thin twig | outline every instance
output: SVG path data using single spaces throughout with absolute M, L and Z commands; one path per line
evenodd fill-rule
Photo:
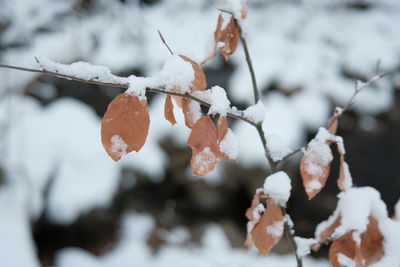
M 346 104 L 341 108 L 340 112 L 337 112 L 327 126 L 327 130 L 328 129 L 337 121 L 342 117 L 344 113 L 348 111 L 350 107 L 354 104 L 354 101 L 356 97 L 360 92 L 373 83 L 382 78 L 390 74 L 391 73 L 384 73 L 375 76 L 369 80 L 367 82 L 363 83 L 359 81 L 356 81 L 354 91 L 352 95 Z M 284 162 L 289 158 L 299 152 L 304 148 L 306 148 L 306 146 L 302 146 L 284 157 L 283 159 L 277 162 L 279 164 Z
M 97 79 L 95 80 L 90 80 L 77 77 L 49 71 L 45 70 L 41 70 L 21 67 L 2 64 L 0 64 L 0 68 L 14 69 L 17 70 L 32 72 L 53 76 L 65 79 L 94 84 L 120 88 L 128 88 L 130 84 L 126 83 L 112 83 L 101 81 Z M 161 88 L 146 88 L 146 92 L 160 93 L 165 94 L 176 96 L 189 98 L 207 107 L 211 107 L 211 104 L 199 98 L 188 93 L 181 93 L 169 91 Z M 228 112 L 226 116 L 240 120 L 250 124 L 255 127 L 260 127 L 260 124 L 256 123 L 242 115 L 242 111 L 236 111 L 234 112 Z
M 254 70 L 252 62 L 247 45 L 246 39 L 244 38 L 242 29 L 240 24 L 230 11 L 222 10 L 219 11 L 230 13 L 234 19 L 237 26 L 244 51 L 246 60 L 252 80 L 254 101 L 256 105 L 260 99 L 260 95 L 259 94 Z M 266 160 L 267 158 L 272 173 L 278 172 L 278 164 L 273 160 L 267 147 L 267 142 L 264 131 L 261 125 L 257 125 L 256 128 L 262 142 L 264 148 L 265 154 Z M 284 228 L 286 238 L 291 246 L 296 258 L 297 267 L 302 267 L 302 259 L 298 256 L 296 247 L 297 247 L 294 241 L 294 236 L 292 233 L 290 228 L 285 221 Z M 282 208 L 283 214 L 287 215 L 286 209 Z
M 290 223 L 286 220 L 289 216 L 286 210 L 286 208 L 282 207 L 281 208 L 282 212 L 284 215 L 285 220 L 284 223 L 284 232 L 290 246 L 293 251 L 295 251 L 295 255 L 297 264 L 297 267 L 301 267 L 303 266 L 302 259 L 297 253 L 297 245 L 294 239 L 294 234 L 293 230 L 289 224 Z
M 163 36 L 160 31 L 159 29 L 158 31 L 159 35 L 163 43 L 167 48 L 171 54 L 171 55 L 175 55 L 174 54 L 167 43 L 166 42 Z

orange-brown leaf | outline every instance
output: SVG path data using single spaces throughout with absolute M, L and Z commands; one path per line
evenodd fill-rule
M 341 254 L 342 254 L 355 262 L 357 267 L 365 266 L 361 264 L 360 250 L 356 243 L 353 239 L 352 234 L 352 232 L 350 232 L 346 234 L 333 241 L 330 247 L 329 252 L 329 259 L 332 264 L 333 267 L 342 267 L 343 265 L 339 263 L 338 257 L 340 253 Z
M 102 121 L 101 130 L 101 137 L 103 146 L 109 155 L 114 161 L 118 161 L 123 155 L 134 150 L 139 151 L 145 143 L 148 133 L 150 120 L 148 111 L 147 100 L 141 100 L 136 96 L 124 93 L 117 96 L 109 105 Z
M 192 128 L 193 126 L 201 116 L 201 108 L 199 104 L 191 99 L 187 98 L 181 98 L 182 111 L 183 111 L 184 116 L 185 120 L 185 124 L 188 128 Z
M 192 153 L 191 164 L 194 170 L 193 175 L 195 176 L 204 175 L 213 170 L 216 164 L 218 163 L 220 155 L 219 149 L 217 143 L 217 130 L 211 118 L 207 116 L 203 116 L 193 125 L 191 133 L 188 140 L 188 144 L 192 149 Z
M 308 151 L 302 158 L 300 164 L 300 171 L 302 178 L 304 187 L 308 196 L 309 200 L 310 200 L 321 191 L 324 186 L 325 185 L 330 172 L 330 163 L 324 164 L 320 161 L 315 162 L 311 159 L 317 155 L 312 151 Z M 326 150 L 327 152 L 331 154 L 331 150 Z
M 265 256 L 272 248 L 274 246 L 282 239 L 283 233 L 284 224 L 283 215 L 281 208 L 269 197 L 266 202 L 266 209 L 259 222 L 253 229 L 252 232 L 253 240 L 254 244 L 261 254 Z
M 338 260 L 338 255 L 339 253 L 343 254 L 354 261 L 357 267 L 368 266 L 380 260 L 384 256 L 383 243 L 384 239 L 379 229 L 377 220 L 373 217 L 369 215 L 369 223 L 366 231 L 362 233 L 360 237 L 361 241 L 361 245 L 358 245 L 354 240 L 352 231 L 334 240 L 330 247 L 329 254 L 329 258 L 333 266 L 334 267 L 342 267 Z
M 369 223 L 365 232 L 361 236 L 361 252 L 362 256 L 365 261 L 367 266 L 378 261 L 382 258 L 384 254 L 383 241 L 384 239 L 378 227 L 378 221 L 373 217 L 369 215 Z
M 173 111 L 173 106 L 172 102 L 171 97 L 172 96 L 168 95 L 166 97 L 164 108 L 164 116 L 172 125 L 176 124 L 176 120 Z
M 194 79 L 192 82 L 191 92 L 198 91 L 203 91 L 206 89 L 207 85 L 206 81 L 206 77 L 203 70 L 202 69 L 199 64 L 187 57 L 182 55 L 179 56 L 184 60 L 184 61 L 189 62 L 192 66 L 194 73 Z
M 218 32 L 218 26 L 215 35 L 218 37 L 215 39 L 216 43 L 221 42 L 225 43 L 224 44 L 223 46 L 219 48 L 220 51 L 223 55 L 226 61 L 227 59 L 228 61 L 228 57 L 233 54 L 236 50 L 239 42 L 240 36 L 237 24 L 233 16 L 231 16 L 230 20 L 226 27 Z
M 228 129 L 228 121 L 226 117 L 224 116 L 220 116 L 217 123 L 218 137 L 218 142 L 222 141 L 227 133 Z
M 229 22 L 223 30 L 222 27 L 223 19 L 222 15 L 219 15 L 216 28 L 214 32 L 214 48 L 211 54 L 206 57 L 201 63 L 202 64 L 215 57 L 216 52 L 217 48 L 217 44 L 221 42 L 225 45 L 219 48 L 220 51 L 226 60 L 228 60 L 228 57 L 233 54 L 236 50 L 240 39 L 240 35 L 238 27 L 235 20 L 232 15 Z M 243 7 L 241 17 L 244 18 L 247 14 L 247 8 Z
M 246 212 L 246 216 L 249 220 L 248 227 L 248 233 L 246 243 L 247 246 L 255 245 L 262 255 L 266 255 L 276 243 L 280 241 L 283 235 L 284 223 L 282 209 L 270 198 L 263 192 L 259 191 L 254 195 L 251 207 Z M 264 210 L 262 214 L 259 213 L 259 205 L 262 205 Z M 259 214 L 260 218 L 254 218 L 255 214 Z

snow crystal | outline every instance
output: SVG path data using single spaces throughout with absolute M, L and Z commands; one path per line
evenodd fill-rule
M 153 77 L 137 77 L 133 75 L 132 75 L 127 78 L 129 85 L 129 86 L 125 93 L 132 94 L 138 96 L 140 100 L 145 99 L 146 88 L 156 88 L 162 85 L 162 84 L 159 78 Z
M 353 185 L 353 183 L 352 178 L 350 173 L 348 164 L 345 162 L 343 162 L 344 173 L 344 177 L 343 186 L 345 190 L 346 190 L 352 187 Z
M 284 226 L 284 220 L 280 220 L 282 221 L 276 221 L 271 225 L 266 227 L 266 229 L 267 233 L 275 237 L 279 237 L 283 234 Z
M 315 179 L 311 180 L 308 184 L 307 182 L 306 191 L 307 193 L 314 192 L 312 191 L 319 190 L 322 186 L 322 185 L 318 179 Z
M 290 196 L 291 184 L 290 178 L 288 176 L 285 172 L 281 171 L 278 172 L 273 174 L 267 177 L 265 181 L 263 186 L 265 191 L 274 201 L 276 203 L 281 206 L 285 206 Z
M 221 142 L 220 140 L 219 147 L 220 151 L 228 156 L 229 158 L 236 159 L 238 152 L 239 142 L 236 136 L 233 131 L 232 131 L 229 127 L 225 136 Z
M 190 93 L 190 88 L 195 77 L 195 74 L 191 63 L 187 62 L 177 55 L 173 55 L 164 65 L 162 70 L 160 74 L 162 80 L 165 84 L 166 89 L 169 90 L 179 88 L 179 91 L 183 93 Z
M 343 266 L 348 267 L 356 267 L 356 265 L 354 261 L 352 259 L 341 253 L 338 253 L 337 256 L 338 263 Z
M 266 135 L 267 147 L 268 150 L 271 157 L 275 162 L 281 160 L 286 156 L 292 152 L 294 151 L 287 146 L 283 142 L 279 136 L 271 134 L 272 135 Z
M 195 96 L 208 103 L 211 104 L 208 114 L 210 114 L 214 115 L 218 113 L 222 116 L 226 116 L 226 115 L 230 110 L 230 101 L 228 100 L 226 92 L 222 87 L 218 86 L 213 86 L 212 88 L 204 91 L 198 91 L 194 92 L 194 96 Z
M 310 246 L 314 245 L 316 242 L 316 240 L 312 238 L 304 238 L 296 236 L 295 235 L 294 240 L 296 243 L 297 248 L 296 252 L 298 256 L 302 258 L 303 257 L 308 256 L 306 255 L 310 254 Z
M 205 147 L 202 151 L 195 155 L 194 162 L 195 162 L 195 166 L 198 166 L 198 171 L 199 173 L 204 172 L 210 162 L 214 162 L 216 159 L 218 162 L 218 159 L 209 147 Z
M 256 123 L 259 123 L 263 122 L 265 115 L 265 108 L 263 103 L 261 102 L 263 101 L 258 101 L 257 104 L 251 106 L 247 108 L 247 109 L 243 111 L 244 116 L 250 120 Z
M 395 208 L 395 216 L 396 220 L 400 221 L 400 199 L 396 204 L 394 210 Z
M 110 70 L 106 67 L 93 65 L 85 62 L 76 62 L 69 65 L 58 63 L 51 60 L 45 57 L 36 57 L 37 61 L 42 70 L 64 75 L 71 76 L 90 81 L 93 81 L 107 83 L 127 84 L 127 78 L 117 76 L 112 74 Z
M 188 108 L 191 115 L 193 119 L 193 122 L 195 122 L 202 117 L 203 113 L 202 115 L 200 104 L 196 101 L 189 101 Z
M 112 152 L 117 154 L 120 157 L 126 155 L 126 150 L 128 146 L 124 141 L 119 135 L 113 135 L 111 138 L 111 146 L 112 144 L 111 150 Z

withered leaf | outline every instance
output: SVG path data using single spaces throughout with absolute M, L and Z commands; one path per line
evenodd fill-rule
M 166 97 L 164 108 L 164 116 L 172 125 L 176 124 L 176 120 L 173 111 L 173 106 L 172 102 L 171 97 L 172 96 L 168 95 Z
M 300 164 L 300 171 L 303 182 L 303 184 L 309 199 L 310 200 L 316 196 L 322 189 L 326 183 L 328 177 L 330 172 L 330 165 L 331 161 L 325 162 L 327 161 L 319 161 L 319 152 L 309 148 L 302 158 Z M 332 153 L 329 148 L 324 150 L 326 154 L 327 152 L 332 157 Z M 320 144 L 326 146 L 326 144 Z
M 377 220 L 373 217 L 369 215 L 369 223 L 366 231 L 362 233 L 360 237 L 361 241 L 360 245 L 356 243 L 353 237 L 353 232 L 350 232 L 334 240 L 330 247 L 329 254 L 329 258 L 333 266 L 334 267 L 340 267 L 343 266 L 339 263 L 338 258 L 339 252 L 355 262 L 356 266 L 368 266 L 378 261 L 382 258 L 384 254 L 383 245 L 383 237 L 379 229 Z
M 218 42 L 219 43 L 223 43 L 223 46 L 219 47 L 219 50 L 227 61 L 228 57 L 233 54 L 236 50 L 240 39 L 240 35 L 238 27 L 235 20 L 232 15 L 228 24 L 222 30 L 223 19 L 222 15 L 219 15 L 215 32 L 214 33 L 214 49 L 212 53 L 204 59 L 201 63 L 202 64 L 215 57 Z M 245 11 L 242 10 L 242 16 L 246 16 L 248 10 L 244 9 Z
M 141 100 L 136 96 L 124 93 L 117 96 L 109 105 L 102 121 L 101 130 L 101 137 L 103 146 L 109 155 L 114 161 L 118 161 L 122 156 L 134 150 L 139 151 L 145 143 L 148 133 L 150 121 L 147 103 L 147 99 Z
M 193 99 L 185 98 L 181 98 L 181 105 L 185 120 L 185 124 L 188 128 L 192 128 L 193 126 L 201 116 L 202 115 L 200 106 L 197 102 L 192 100 Z
M 218 140 L 219 142 L 222 141 L 227 133 L 228 129 L 228 121 L 226 117 L 224 116 L 220 116 L 217 123 L 218 136 Z
M 247 239 L 245 244 L 248 246 L 254 245 L 258 249 L 261 254 L 265 256 L 282 238 L 284 230 L 284 219 L 281 207 L 279 206 L 269 197 L 263 191 L 258 191 L 253 198 L 252 205 L 246 212 L 246 217 L 249 219 L 247 231 L 248 229 Z M 260 204 L 262 211 L 260 213 Z
M 206 81 L 206 77 L 203 70 L 202 69 L 199 64 L 187 57 L 182 55 L 179 56 L 184 60 L 184 61 L 189 62 L 192 66 L 194 73 L 194 79 L 192 82 L 191 92 L 198 91 L 203 91 L 206 89 L 207 85 Z
M 193 125 L 192 130 L 187 143 L 192 149 L 192 153 L 191 164 L 194 170 L 193 175 L 195 176 L 204 175 L 213 170 L 218 162 L 220 155 L 219 149 L 217 143 L 217 130 L 213 122 L 209 116 L 203 116 Z

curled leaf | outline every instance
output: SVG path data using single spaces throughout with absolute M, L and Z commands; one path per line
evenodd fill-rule
M 219 160 L 220 154 L 217 143 L 217 130 L 213 122 L 209 116 L 203 116 L 196 122 L 192 128 L 192 130 L 188 140 L 188 144 L 192 149 L 192 153 L 191 164 L 194 170 L 193 175 L 195 176 L 204 175 L 213 170 L 218 162 Z
M 211 54 L 204 59 L 201 63 L 202 64 L 215 57 L 217 46 L 220 43 L 224 44 L 218 48 L 226 60 L 228 60 L 228 57 L 233 54 L 236 50 L 240 39 L 240 35 L 239 30 L 234 17 L 232 15 L 228 24 L 222 29 L 223 19 L 222 15 L 219 15 L 215 32 L 214 33 L 214 48 Z M 242 9 L 242 16 L 246 16 L 248 10 Z
M 176 124 L 176 120 L 173 111 L 173 106 L 172 102 L 171 97 L 172 96 L 168 95 L 166 97 L 164 108 L 164 116 L 172 125 Z
M 265 194 L 263 190 L 257 190 L 257 191 L 253 198 L 252 205 L 246 212 L 246 216 L 249 220 L 247 227 L 247 239 L 245 244 L 248 246 L 254 245 L 258 249 L 261 254 L 265 256 L 282 238 L 284 230 L 284 218 L 281 207 L 276 204 L 269 196 Z
M 101 135 L 102 143 L 107 153 L 114 161 L 118 161 L 122 156 L 134 150 L 139 151 L 145 143 L 148 133 L 150 120 L 147 103 L 147 99 L 141 100 L 136 96 L 124 93 L 117 96 L 109 105 L 102 121 L 101 130 Z

